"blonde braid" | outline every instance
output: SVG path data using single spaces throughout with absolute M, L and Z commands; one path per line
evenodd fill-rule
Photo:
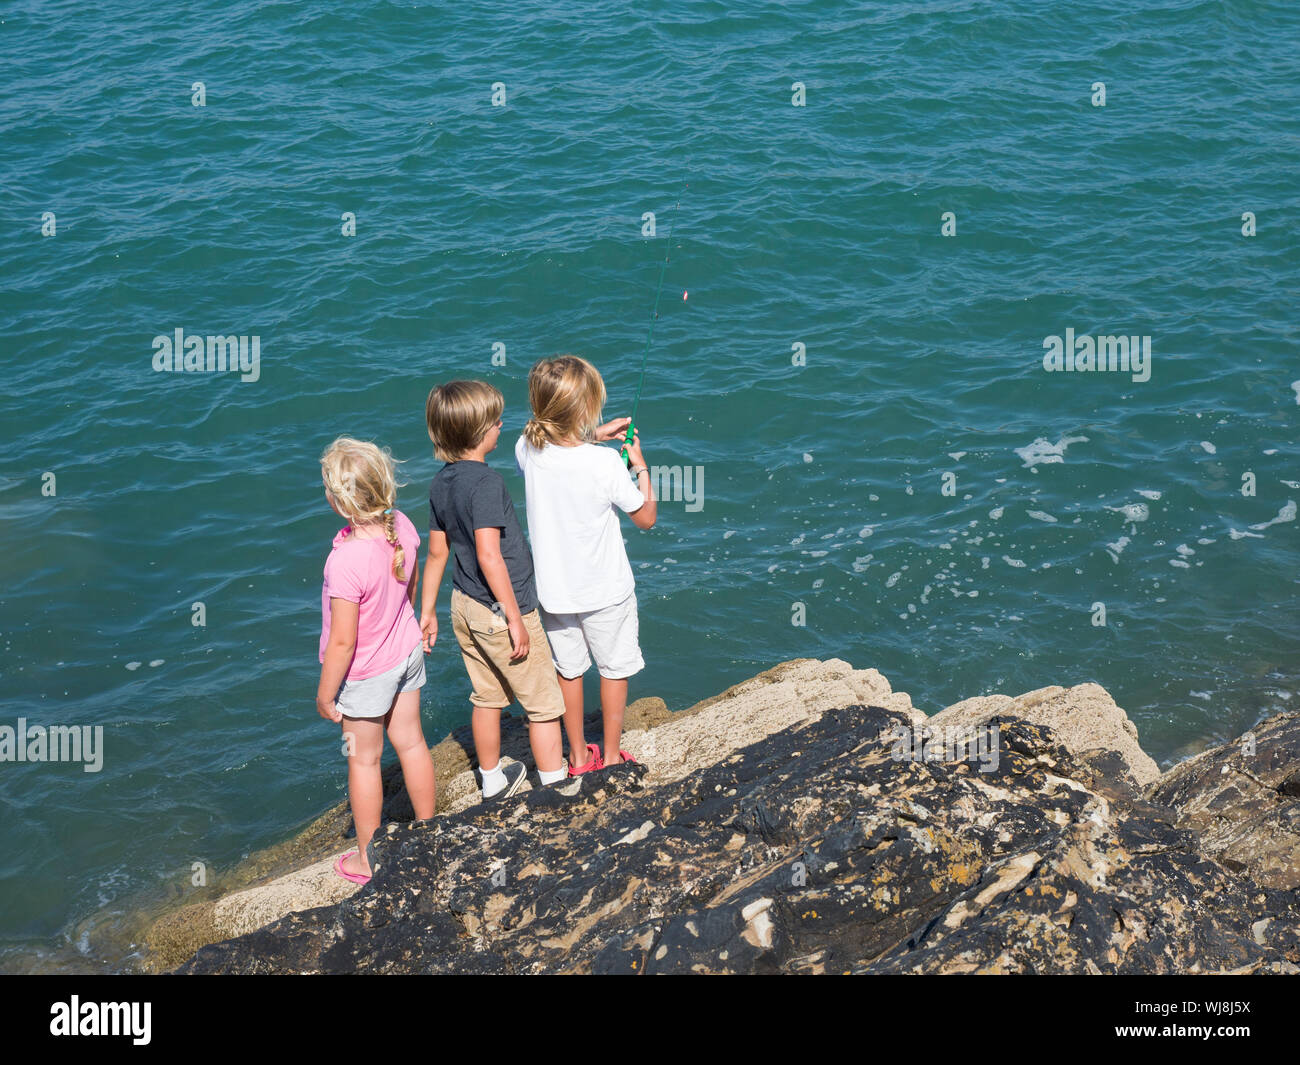
M 384 513 L 384 525 L 386 540 L 394 546 L 393 564 L 393 573 L 396 579 L 403 582 L 407 579 L 404 569 L 404 551 L 401 545 L 395 529 L 395 515 L 391 507 Z

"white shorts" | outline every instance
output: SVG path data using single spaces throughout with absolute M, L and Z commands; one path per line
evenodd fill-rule
M 579 613 L 551 614 L 542 609 L 541 616 L 551 647 L 552 659 L 559 674 L 566 679 L 574 679 L 584 674 L 591 665 L 594 658 L 600 676 L 607 679 L 626 679 L 645 668 L 638 641 L 639 626 L 635 592 L 621 602 L 598 610 Z

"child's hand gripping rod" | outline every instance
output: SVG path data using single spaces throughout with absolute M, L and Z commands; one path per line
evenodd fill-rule
M 620 454 L 626 465 L 630 470 L 631 462 L 629 455 L 629 450 L 633 442 L 635 431 L 635 424 L 629 419 L 629 424 L 620 450 Z

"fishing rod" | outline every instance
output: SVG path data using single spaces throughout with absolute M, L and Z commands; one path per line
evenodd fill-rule
M 649 350 L 652 342 L 654 322 L 658 317 L 658 309 L 666 270 L 671 254 L 671 240 L 681 194 L 675 204 L 668 236 L 668 246 L 662 266 L 643 356 L 642 364 L 631 416 L 620 453 L 627 467 L 631 469 L 631 462 L 628 452 L 635 436 L 635 421 L 645 377 Z M 688 183 L 683 186 L 682 193 L 689 187 Z

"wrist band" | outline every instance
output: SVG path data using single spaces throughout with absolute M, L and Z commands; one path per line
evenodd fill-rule
M 631 474 L 635 477 L 639 477 L 640 473 L 644 472 L 648 474 L 648 467 L 643 466 L 633 470 Z

